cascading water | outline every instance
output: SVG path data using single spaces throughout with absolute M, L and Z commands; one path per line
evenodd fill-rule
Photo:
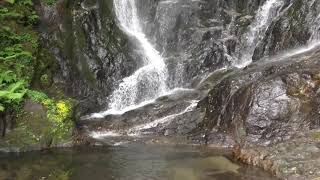
M 320 6 L 319 4 L 317 5 L 315 0 L 309 2 L 309 8 L 310 12 L 307 14 L 306 18 L 309 25 L 309 31 L 311 35 L 306 45 L 292 50 L 287 51 L 280 57 L 288 57 L 293 56 L 307 52 L 311 50 L 320 46 L 320 14 L 317 14 L 317 12 L 313 12 L 312 10 L 313 8 L 318 9 L 320 8 L 319 6 Z
M 304 4 L 302 15 L 307 25 L 303 28 L 303 32 L 299 37 L 303 36 L 303 42 L 294 36 L 301 31 L 293 28 L 296 22 L 292 20 L 291 10 L 295 7 L 295 1 L 273 0 L 268 0 L 253 9 L 258 9 L 253 19 L 244 14 L 230 12 L 227 17 L 222 17 L 218 12 L 215 16 L 212 9 L 214 5 L 207 9 L 201 9 L 204 13 L 195 13 L 193 18 L 189 18 L 189 10 L 199 11 L 197 1 L 158 1 L 153 1 L 154 5 L 150 11 L 145 9 L 144 1 L 124 0 L 114 0 L 114 5 L 116 16 L 123 31 L 140 45 L 143 55 L 143 66 L 130 76 L 124 79 L 110 97 L 109 110 L 105 112 L 94 114 L 82 122 L 83 129 L 87 131 L 89 136 L 100 141 L 115 144 L 133 140 L 159 136 L 173 137 L 192 133 L 196 130 L 205 130 L 212 128 L 210 120 L 205 117 L 201 108 L 205 107 L 206 113 L 215 113 L 217 108 L 217 115 L 224 111 L 230 104 L 224 100 L 238 96 L 248 96 L 245 91 L 233 91 L 233 87 L 242 88 L 242 83 L 253 78 L 259 78 L 263 69 L 269 67 L 270 63 L 275 63 L 275 69 L 283 65 L 274 61 L 282 61 L 289 64 L 291 59 L 296 62 L 297 58 L 287 58 L 310 50 L 320 45 L 319 27 L 320 23 L 317 0 Z M 233 66 L 242 67 L 250 64 L 254 53 L 258 54 L 256 65 L 243 70 L 230 70 L 227 64 L 220 63 L 215 61 L 223 61 L 234 62 Z M 180 91 L 170 94 L 169 90 L 189 82 L 193 84 L 189 85 L 195 89 L 189 92 Z M 148 37 L 152 37 L 157 46 L 163 49 L 166 59 L 163 59 L 145 36 L 144 31 L 148 32 Z M 143 29 L 138 14 L 150 14 Z M 226 122 L 220 116 L 216 122 L 217 126 L 221 125 Z M 179 8 L 179 12 L 170 16 L 165 13 Z M 207 104 L 202 104 L 204 99 L 213 95 L 214 100 L 208 100 Z M 247 76 L 236 78 L 237 73 L 242 76 L 242 72 L 251 74 Z M 230 84 L 232 94 L 224 94 Z M 226 66 L 224 70 L 219 71 L 214 67 Z M 192 79 L 185 78 L 187 73 L 192 73 Z M 241 30 L 251 22 L 245 33 Z M 277 80 L 275 88 L 283 87 Z M 169 95 L 154 101 L 152 100 L 162 95 Z M 299 47 L 299 49 L 287 50 L 291 47 Z M 200 134 L 202 138 L 209 139 L 204 135 Z M 235 81 L 229 82 L 230 78 L 234 78 Z M 289 42 L 283 38 L 291 38 Z M 301 46 L 301 42 L 305 43 L 305 47 Z M 229 109 L 237 113 L 237 109 Z M 173 25 L 167 29 L 167 24 Z M 274 89 L 272 83 L 269 89 Z M 290 99 L 286 96 L 281 96 L 285 99 Z M 274 57 L 264 58 L 275 54 Z M 143 9 L 136 9 L 136 5 Z M 236 108 L 242 104 L 235 104 Z M 182 4 L 171 5 L 177 2 Z M 226 27 L 223 22 L 229 23 Z M 237 47 L 238 42 L 242 43 Z
M 158 126 L 159 124 L 163 124 L 168 123 L 172 120 L 177 117 L 185 114 L 186 113 L 190 112 L 195 109 L 199 101 L 197 100 L 193 100 L 189 102 L 191 104 L 179 113 L 173 114 L 156 120 L 149 123 L 144 124 L 136 126 L 128 130 L 128 135 L 133 136 L 139 135 L 142 132 L 140 131 L 151 129 Z
M 167 78 L 167 71 L 165 63 L 163 59 L 158 52 L 147 39 L 141 28 L 135 2 L 134 0 L 114 0 L 114 6 L 116 15 L 122 29 L 130 36 L 136 39 L 142 49 L 144 53 L 143 66 L 135 72 L 130 76 L 123 79 L 123 82 L 121 82 L 117 90 L 112 93 L 110 100 L 109 111 L 102 113 L 105 115 L 111 113 L 123 112 L 128 109 L 132 109 L 138 104 L 151 100 L 164 94 L 167 90 L 166 80 Z
M 252 62 L 252 57 L 257 44 L 263 37 L 266 31 L 270 25 L 272 21 L 273 18 L 277 16 L 278 12 L 278 9 L 283 5 L 283 1 L 275 0 L 267 0 L 263 5 L 258 11 L 254 20 L 249 27 L 249 31 L 245 33 L 242 39 L 243 39 L 242 45 L 239 52 L 240 53 L 239 58 L 239 60 L 234 63 L 234 66 L 240 68 L 244 67 L 248 65 Z

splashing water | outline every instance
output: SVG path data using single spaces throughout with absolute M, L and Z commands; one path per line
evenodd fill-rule
M 197 105 L 199 101 L 198 100 L 194 100 L 192 101 L 191 101 L 189 106 L 179 113 L 170 115 L 156 120 L 149 123 L 144 124 L 136 126 L 128 130 L 128 135 L 133 136 L 139 136 L 141 133 L 141 131 L 149 129 L 156 127 L 160 124 L 163 124 L 168 123 L 176 117 L 192 111 Z
M 114 112 L 121 111 L 129 107 L 131 107 L 144 102 L 149 101 L 164 94 L 167 90 L 167 86 L 165 82 L 167 78 L 167 71 L 165 63 L 163 59 L 158 52 L 152 45 L 145 36 L 140 25 L 136 6 L 134 0 L 115 0 L 114 3 L 115 11 L 121 27 L 128 35 L 136 39 L 140 45 L 144 53 L 144 62 L 143 66 L 139 69 L 132 75 L 123 79 L 118 88 L 118 89 L 113 92 L 110 99 L 109 111 Z
M 89 115 L 81 117 L 82 120 L 85 120 L 97 118 L 103 118 L 108 115 L 112 114 L 113 115 L 120 115 L 132 110 L 140 108 L 146 105 L 154 103 L 157 100 L 155 99 L 151 99 L 153 100 L 144 101 L 138 104 L 133 105 L 123 108 L 125 109 L 119 110 L 109 109 L 109 110 L 102 112 L 97 113 L 93 113 Z M 161 95 L 163 96 L 170 95 L 170 94 L 174 94 L 180 91 L 192 91 L 192 89 L 179 88 L 175 88 L 175 89 L 170 90 Z

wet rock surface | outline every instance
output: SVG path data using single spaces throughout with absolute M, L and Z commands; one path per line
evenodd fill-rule
M 203 100 L 199 104 L 206 112 L 204 120 L 200 125 L 199 129 L 203 130 L 208 127 L 208 131 L 214 130 L 231 132 L 239 143 L 243 141 L 261 145 L 267 145 L 288 139 L 297 132 L 303 131 L 319 127 L 318 118 L 318 94 L 319 82 L 318 78 L 319 58 L 319 50 L 311 51 L 307 56 L 303 55 L 296 56 L 283 59 L 277 62 L 262 64 L 253 64 L 246 69 L 230 76 L 217 85 L 209 92 L 208 97 Z
M 279 177 L 284 179 L 295 180 L 316 179 L 320 177 L 319 170 L 319 164 L 320 160 L 319 157 L 320 153 L 319 144 L 319 131 L 311 131 L 304 134 L 300 134 L 291 139 L 272 146 L 264 147 L 252 145 L 248 145 L 240 148 L 235 148 L 234 155 L 240 160 L 247 163 L 264 168 L 264 169 L 272 172 Z
M 253 58 L 256 61 L 265 56 L 270 56 L 275 55 L 286 50 L 299 47 L 302 45 L 313 43 L 313 40 L 319 39 L 319 27 L 320 19 L 319 15 L 320 11 L 320 1 L 308 2 L 303 2 L 299 0 L 294 0 L 292 1 L 286 1 L 285 7 L 280 15 L 276 18 L 274 20 L 268 29 L 264 37 L 257 46 Z
M 43 3 L 40 3 L 37 8 L 41 18 L 39 28 L 42 44 L 45 48 L 49 49 L 60 66 L 55 72 L 53 79 L 54 83 L 66 92 L 66 94 L 80 101 L 80 114 L 86 114 L 95 111 L 106 104 L 106 98 L 116 88 L 119 81 L 133 72 L 139 64 L 139 52 L 137 52 L 134 44 L 124 34 L 119 28 L 114 17 L 113 6 L 112 0 L 104 1 L 97 0 L 93 1 L 80 0 L 78 1 L 58 1 L 54 6 L 47 6 Z
M 257 39 L 251 43 L 247 42 L 252 29 L 250 25 L 255 19 L 260 20 L 256 16 L 261 7 L 266 1 L 239 0 L 217 1 L 213 2 L 208 0 L 196 1 L 188 0 L 184 1 L 180 0 L 169 1 L 159 0 L 136 0 L 136 5 L 143 30 L 148 38 L 165 59 L 169 75 L 167 83 L 170 88 L 179 87 L 191 87 L 210 73 L 218 69 L 234 65 L 243 57 L 243 53 L 248 50 L 248 46 L 253 47 L 253 60 L 257 61 L 264 57 L 271 56 L 289 49 L 308 44 L 319 35 L 319 5 L 319 1 L 305 2 L 298 0 L 283 0 L 278 8 L 272 9 L 269 20 L 271 25 L 256 31 Z M 141 49 L 134 38 L 128 36 L 120 29 L 115 16 L 112 0 L 104 1 L 97 0 L 93 1 L 79 0 L 75 1 L 60 1 L 54 6 L 39 5 L 38 9 L 41 19 L 40 28 L 43 46 L 50 49 L 60 66 L 53 79 L 56 84 L 61 86 L 69 95 L 81 101 L 81 115 L 88 114 L 108 106 L 108 96 L 116 89 L 123 78 L 130 75 L 141 66 Z

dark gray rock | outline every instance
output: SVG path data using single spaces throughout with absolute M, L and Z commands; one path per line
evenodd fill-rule
M 318 90 L 319 86 L 318 79 L 319 58 L 320 52 L 317 50 L 303 55 L 284 59 L 281 61 L 259 65 L 253 65 L 245 70 L 237 72 L 222 81 L 213 88 L 205 99 L 200 102 L 200 106 L 206 111 L 204 121 L 200 124 L 199 128 L 202 133 L 207 134 L 218 131 L 223 133 L 228 132 L 239 143 L 250 143 L 262 145 L 268 145 L 294 137 L 296 133 L 310 130 L 319 126 L 318 119 L 318 114 L 313 111 L 319 107 L 319 97 Z M 314 112 L 311 116 L 310 112 Z
M 112 1 L 102 1 L 98 0 L 92 1 L 80 0 L 78 1 L 59 1 L 53 6 L 45 6 L 42 2 L 37 8 L 40 15 L 40 24 L 39 28 L 41 36 L 41 41 L 44 47 L 50 49 L 60 66 L 59 70 L 55 72 L 54 83 L 60 86 L 65 91 L 67 95 L 80 100 L 80 108 L 81 114 L 86 114 L 97 110 L 106 105 L 106 97 L 114 90 L 121 79 L 131 74 L 139 63 L 138 53 L 135 50 L 135 46 L 123 33 L 118 27 L 114 15 Z
M 276 18 L 268 29 L 262 41 L 258 45 L 253 56 L 253 60 L 256 61 L 260 59 L 265 56 L 270 56 L 278 54 L 283 52 L 286 50 L 300 47 L 309 43 L 312 43 L 312 39 L 317 40 L 319 37 L 319 32 L 320 34 L 319 25 L 320 21 L 319 17 L 320 9 L 320 1 L 313 1 L 291 0 L 291 2 L 287 1 L 284 9 L 280 16 Z

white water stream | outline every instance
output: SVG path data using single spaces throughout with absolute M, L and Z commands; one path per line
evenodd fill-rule
M 114 0 L 114 9 L 121 28 L 127 35 L 135 39 L 143 52 L 143 65 L 135 72 L 131 76 L 124 78 L 117 89 L 112 94 L 109 98 L 109 109 L 106 111 L 93 114 L 85 118 L 102 118 L 111 114 L 122 114 L 126 112 L 146 105 L 154 102 L 156 98 L 170 93 L 166 83 L 168 76 L 167 68 L 164 59 L 148 40 L 143 31 L 139 19 L 135 0 Z M 267 0 L 260 8 L 257 12 L 253 21 L 249 26 L 247 31 L 242 38 L 242 45 L 240 48 L 239 60 L 235 61 L 233 65 L 239 68 L 245 67 L 251 63 L 253 54 L 255 49 L 264 36 L 273 19 L 279 15 L 279 10 L 284 4 L 283 0 Z M 303 47 L 286 52 L 285 56 L 291 56 L 308 51 L 320 45 L 319 36 L 320 14 L 315 20 L 312 27 L 309 27 L 313 33 L 307 45 Z M 310 6 L 316 1 L 313 1 Z
M 125 135 L 134 136 L 138 136 L 143 135 L 142 131 L 145 130 L 147 130 L 158 126 L 159 125 L 170 123 L 176 117 L 184 115 L 186 113 L 190 112 L 195 109 L 199 101 L 198 100 L 194 100 L 190 101 L 190 103 L 191 104 L 179 113 L 173 114 L 153 121 L 148 123 L 135 126 L 129 129 L 125 132 L 107 131 L 101 131 L 103 132 L 98 131 L 94 131 L 89 133 L 89 134 L 92 138 L 99 139 L 107 138 L 112 137 L 120 137 Z
M 264 37 L 265 33 L 272 22 L 273 18 L 275 18 L 278 14 L 278 9 L 283 5 L 283 1 L 281 0 L 267 0 L 260 8 L 256 14 L 255 18 L 251 24 L 250 25 L 248 31 L 244 34 L 242 45 L 239 52 L 240 53 L 238 61 L 234 62 L 234 66 L 239 67 L 237 68 L 242 68 L 252 63 L 252 57 L 254 53 L 254 51 L 259 41 Z
M 164 124 L 172 122 L 170 121 L 177 117 L 183 115 L 188 112 L 192 111 L 197 105 L 199 101 L 198 100 L 194 100 L 192 101 L 191 101 L 189 106 L 179 113 L 170 115 L 156 120 L 149 123 L 144 124 L 136 126 L 128 130 L 128 135 L 133 136 L 139 136 L 141 132 L 141 131 L 149 129 L 156 127 L 161 124 Z
M 313 0 L 309 2 L 309 6 L 310 12 L 308 13 L 306 18 L 308 23 L 309 23 L 309 30 L 311 34 L 311 35 L 306 45 L 286 51 L 287 52 L 284 52 L 278 56 L 278 59 L 282 59 L 305 53 L 314 49 L 320 47 L 320 14 L 316 15 L 312 13 L 314 12 L 311 10 L 315 4 L 316 0 Z M 320 7 L 315 7 L 318 8 Z
M 123 79 L 118 88 L 113 92 L 109 98 L 109 107 L 107 111 L 92 114 L 84 119 L 97 118 L 102 118 L 111 114 L 122 114 L 126 112 L 143 106 L 153 102 L 156 98 L 168 93 L 168 88 L 166 82 L 168 75 L 167 68 L 164 60 L 159 53 L 148 40 L 143 31 L 140 23 L 135 2 L 135 0 L 114 0 L 114 9 L 121 28 L 129 36 L 134 38 L 143 51 L 143 65 L 130 76 Z
M 113 113 L 118 112 L 122 112 L 126 109 L 132 109 L 132 106 L 136 106 L 138 104 L 142 104 L 162 95 L 168 91 L 166 83 L 167 77 L 167 71 L 166 66 L 164 60 L 159 53 L 148 40 L 143 32 L 142 28 L 141 28 L 137 11 L 136 5 L 134 0 L 115 0 L 114 3 L 115 12 L 121 27 L 128 35 L 136 39 L 138 43 L 141 47 L 143 51 L 144 55 L 143 60 L 144 65 L 130 76 L 123 79 L 118 88 L 118 89 L 113 92 L 110 99 L 109 112 Z M 102 114 L 106 114 L 105 112 Z

